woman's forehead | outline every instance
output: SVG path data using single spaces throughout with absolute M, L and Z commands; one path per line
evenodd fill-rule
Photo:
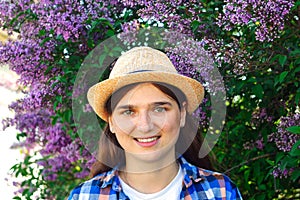
M 140 102 L 138 101 L 145 102 L 153 102 L 165 100 L 173 100 L 170 96 L 166 94 L 153 84 L 151 83 L 141 83 L 139 84 L 127 91 L 121 99 L 120 102 L 128 101 L 128 103 L 131 102 L 131 103 L 136 102 Z

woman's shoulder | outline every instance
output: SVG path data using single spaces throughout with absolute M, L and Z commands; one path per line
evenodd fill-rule
M 216 196 L 221 198 L 234 199 L 242 199 L 241 195 L 237 187 L 231 179 L 226 175 L 225 174 L 209 170 L 198 167 L 189 163 L 184 159 L 181 159 L 181 167 L 184 169 L 185 175 L 184 181 L 187 189 L 189 187 L 194 187 L 194 192 L 202 195 L 211 196 L 211 195 Z M 214 194 L 209 194 L 212 192 Z
M 69 200 L 79 199 L 84 196 L 89 198 L 96 199 L 100 195 L 100 191 L 99 188 L 101 188 L 105 185 L 109 185 L 115 174 L 115 171 L 113 170 L 105 172 L 99 174 L 88 180 L 80 184 L 72 190 L 68 199 Z
M 231 187 L 236 187 L 234 183 L 226 174 L 218 172 L 205 169 L 198 167 L 197 168 L 198 172 L 200 177 L 202 177 L 212 185 L 224 186 L 227 185 Z

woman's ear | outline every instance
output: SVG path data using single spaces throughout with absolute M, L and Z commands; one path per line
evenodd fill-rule
M 113 119 L 112 121 L 111 117 L 108 117 L 108 120 L 109 128 L 112 134 L 113 132 L 114 134 L 113 122 L 112 124 Z
M 186 116 L 186 108 L 187 104 L 185 100 L 182 104 L 180 114 L 181 115 L 180 122 L 180 127 L 184 127 L 185 126 Z

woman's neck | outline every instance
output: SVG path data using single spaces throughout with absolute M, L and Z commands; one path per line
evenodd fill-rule
M 164 188 L 175 178 L 177 174 L 179 169 L 179 166 L 175 159 L 173 163 L 165 167 L 157 169 L 153 171 L 146 171 L 137 173 L 131 172 L 126 171 L 126 168 L 125 170 L 120 172 L 120 175 L 123 181 L 136 190 L 142 193 L 148 194 L 158 192 L 162 190 Z

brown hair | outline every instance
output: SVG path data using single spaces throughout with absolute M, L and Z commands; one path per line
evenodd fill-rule
M 212 158 L 208 155 L 203 158 L 199 158 L 198 154 L 203 143 L 202 133 L 198 127 L 196 122 L 191 115 L 187 114 L 185 126 L 181 128 L 178 140 L 175 147 L 176 151 L 181 154 L 186 160 L 192 164 L 202 168 L 213 170 L 212 162 Z M 99 147 L 97 157 L 97 161 L 92 165 L 90 174 L 92 177 L 100 173 L 106 172 L 111 169 L 111 166 L 121 165 L 125 165 L 125 156 L 124 151 L 118 142 L 116 136 L 110 131 L 109 124 L 107 124 L 100 138 L 99 143 Z M 173 86 L 163 83 L 151 83 L 156 87 L 164 93 L 172 98 L 177 102 L 179 109 L 182 109 L 182 104 L 186 99 L 184 94 L 177 88 Z M 111 115 L 113 110 L 117 104 L 126 93 L 138 84 L 130 84 L 118 90 L 112 95 L 114 98 L 109 98 L 106 104 L 107 112 Z

